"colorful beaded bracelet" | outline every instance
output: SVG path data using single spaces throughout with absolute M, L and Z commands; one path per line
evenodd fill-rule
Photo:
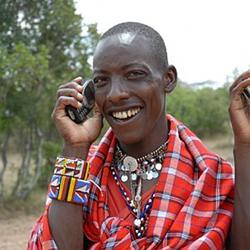
M 55 164 L 55 169 L 51 181 L 49 188 L 49 197 L 53 199 L 75 203 L 79 204 L 83 204 L 87 202 L 90 188 L 90 181 L 87 180 L 90 168 L 90 164 L 82 160 L 76 159 L 75 160 L 59 157 L 58 157 Z
M 90 163 L 83 160 L 75 159 L 70 159 L 59 157 L 57 157 L 55 164 L 54 174 L 59 175 L 67 176 L 72 177 L 79 178 L 83 180 L 87 180 L 90 168 Z
M 79 179 L 72 177 L 56 175 L 53 175 L 52 178 L 49 189 L 49 197 L 53 199 L 55 199 L 61 201 L 73 202 L 74 203 L 83 204 L 87 202 L 88 195 L 90 187 L 90 182 Z

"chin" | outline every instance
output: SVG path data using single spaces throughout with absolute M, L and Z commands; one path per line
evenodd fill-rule
M 133 131 L 129 130 L 131 131 L 121 133 L 120 131 L 118 132 L 114 131 L 114 133 L 116 136 L 119 142 L 120 142 L 126 145 L 130 145 L 139 143 L 143 141 L 144 138 L 145 140 L 146 135 L 142 135 L 142 133 L 138 133 L 138 131 Z

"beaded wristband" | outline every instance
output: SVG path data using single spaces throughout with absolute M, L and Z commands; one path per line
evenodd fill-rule
M 56 160 L 54 174 L 61 175 L 78 178 L 85 180 L 88 178 L 89 170 L 90 170 L 90 166 L 89 162 L 83 161 L 85 160 L 73 159 L 75 160 L 59 157 L 58 156 Z
M 90 188 L 90 181 L 87 180 L 89 172 L 90 167 L 89 163 L 82 160 L 76 159 L 75 160 L 59 157 L 57 157 L 55 165 L 54 175 L 52 177 L 51 182 L 49 188 L 49 197 L 53 199 L 75 203 L 79 204 L 83 204 L 87 202 L 88 195 Z

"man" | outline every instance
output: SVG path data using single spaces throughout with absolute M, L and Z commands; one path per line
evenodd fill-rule
M 159 34 L 148 26 L 138 23 L 124 23 L 113 27 L 103 35 L 95 51 L 93 65 L 93 79 L 95 86 L 96 109 L 94 116 L 80 125 L 71 121 L 64 111 L 67 104 L 79 109 L 83 101 L 81 78 L 77 78 L 59 88 L 57 101 L 52 116 L 58 131 L 65 141 L 61 157 L 57 162 L 54 179 L 60 182 L 58 187 L 59 191 L 51 192 L 51 198 L 44 215 L 40 218 L 32 233 L 29 249 L 83 249 L 84 236 L 89 242 L 84 246 L 93 249 L 223 249 L 231 221 L 233 206 L 232 196 L 233 188 L 232 166 L 207 150 L 190 130 L 171 116 L 165 114 L 165 95 L 170 93 L 175 87 L 177 75 L 175 67 L 168 64 L 165 45 Z M 89 166 L 86 160 L 90 161 L 90 174 L 91 186 L 87 204 L 84 198 L 73 203 L 68 202 L 75 195 L 71 183 L 80 183 L 85 190 L 87 185 L 84 178 L 68 176 L 65 171 L 71 168 L 70 164 L 85 166 Z M 103 115 L 111 127 L 97 148 L 92 145 L 101 132 Z M 50 184 L 53 188 L 55 180 Z

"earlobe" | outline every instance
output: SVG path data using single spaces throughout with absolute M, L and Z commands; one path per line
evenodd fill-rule
M 165 92 L 168 93 L 172 92 L 176 86 L 177 78 L 177 72 L 176 68 L 172 65 L 169 65 L 167 70 L 165 74 Z

